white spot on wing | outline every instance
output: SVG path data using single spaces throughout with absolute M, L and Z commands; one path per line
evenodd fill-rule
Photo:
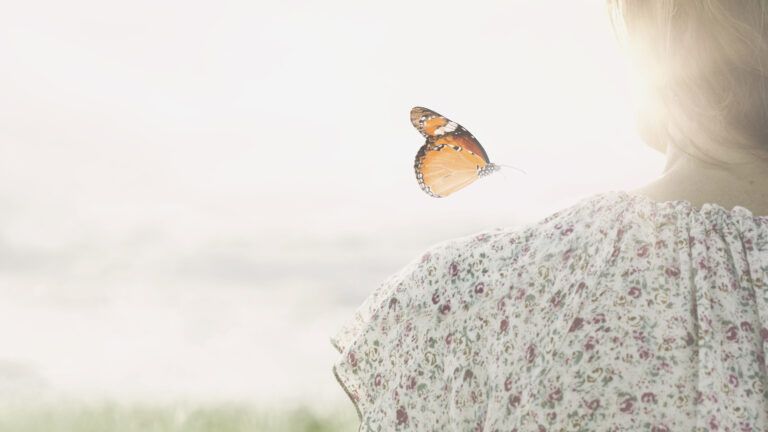
M 444 135 L 444 134 L 452 132 L 456 130 L 458 126 L 458 124 L 452 121 L 450 121 L 445 125 L 440 127 L 435 130 L 435 135 Z

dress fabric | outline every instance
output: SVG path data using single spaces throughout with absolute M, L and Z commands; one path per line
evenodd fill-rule
M 656 202 L 647 197 L 619 190 L 593 194 L 538 221 L 514 228 L 499 228 L 438 243 L 375 288 L 331 340 L 340 354 L 333 366 L 335 376 L 356 407 L 364 431 L 768 431 L 768 375 L 765 368 L 768 343 L 768 216 L 756 216 L 741 205 L 729 210 L 710 202 L 696 209 L 687 200 Z

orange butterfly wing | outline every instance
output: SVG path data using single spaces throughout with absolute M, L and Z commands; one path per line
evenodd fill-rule
M 414 107 L 411 111 L 410 116 L 411 122 L 416 129 L 428 140 L 451 136 L 461 140 L 457 144 L 474 153 L 481 156 L 486 163 L 490 163 L 486 152 L 475 137 L 467 130 L 459 124 L 432 110 L 422 107 Z
M 479 178 L 478 167 L 486 164 L 478 155 L 465 150 L 458 146 L 444 144 L 437 146 L 432 146 L 428 143 L 421 147 L 416 157 L 415 168 L 417 179 L 422 189 L 428 194 L 434 197 L 445 197 L 465 187 Z
M 421 107 L 414 107 L 411 112 L 411 121 L 415 128 L 427 138 L 426 142 L 420 149 L 416 156 L 414 166 L 417 179 L 421 188 L 428 194 L 434 197 L 445 197 L 465 187 L 480 177 L 491 173 L 497 169 L 496 165 L 490 163 L 484 149 L 471 133 L 457 123 L 431 110 Z

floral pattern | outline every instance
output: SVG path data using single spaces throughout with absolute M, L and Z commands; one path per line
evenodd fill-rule
M 768 431 L 768 374 L 766 370 L 768 328 L 768 216 L 756 216 L 740 205 L 728 210 L 712 202 L 695 209 L 688 201 L 657 201 L 624 191 L 610 191 L 591 195 L 540 220 L 515 228 L 498 228 L 436 244 L 377 287 L 331 340 L 341 354 L 333 366 L 334 374 L 357 408 L 363 431 Z

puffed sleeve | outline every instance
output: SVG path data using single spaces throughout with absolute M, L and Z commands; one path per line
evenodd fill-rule
M 429 284 L 428 279 L 444 261 L 444 255 L 449 248 L 446 242 L 430 248 L 412 260 L 399 271 L 382 281 L 364 301 L 331 339 L 331 342 L 341 355 L 333 366 L 333 373 L 353 403 L 361 420 L 377 402 L 381 406 L 381 397 L 398 385 L 394 381 L 402 378 L 403 366 L 401 353 L 410 356 L 399 337 L 406 335 L 413 325 L 404 315 L 404 302 L 408 296 L 414 297 L 414 292 L 423 290 L 423 284 Z
M 447 398 L 452 394 L 454 402 L 458 397 L 456 381 L 464 379 L 463 359 L 453 364 L 459 344 L 473 336 L 462 334 L 456 325 L 456 317 L 466 315 L 475 302 L 482 302 L 493 291 L 506 290 L 505 266 L 517 258 L 519 248 L 510 247 L 527 232 L 517 232 L 511 237 L 500 228 L 450 240 L 434 245 L 384 281 L 371 293 L 330 340 L 341 354 L 333 366 L 334 375 L 354 404 L 361 421 L 361 430 L 440 430 L 450 418 L 444 411 Z

